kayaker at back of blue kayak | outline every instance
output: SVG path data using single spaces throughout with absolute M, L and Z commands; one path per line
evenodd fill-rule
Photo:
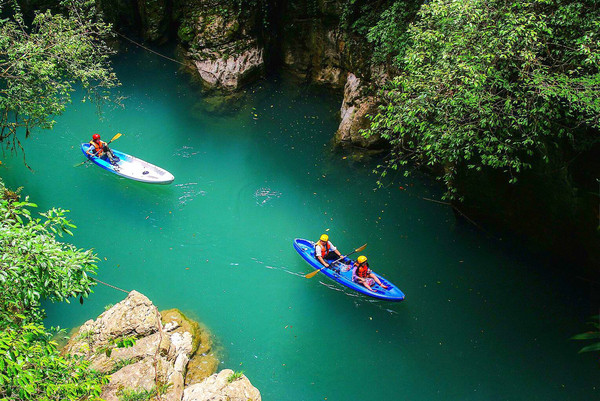
M 371 291 L 375 292 L 372 287 L 376 284 L 385 290 L 389 287 L 382 283 L 376 275 L 371 271 L 367 262 L 367 257 L 361 254 L 353 265 L 352 277 L 352 281 L 361 284 Z

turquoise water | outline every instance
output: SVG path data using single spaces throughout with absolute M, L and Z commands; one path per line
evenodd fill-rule
M 586 282 L 547 271 L 546 266 L 514 251 L 510 247 L 467 224 L 459 224 L 448 207 L 421 199 L 441 199 L 439 185 L 418 174 L 376 191 L 371 167 L 331 151 L 330 139 L 336 128 L 341 95 L 276 76 L 248 88 L 242 104 L 223 115 L 205 112 L 203 96 L 174 64 L 134 48 L 115 61 L 126 108 L 107 108 L 101 120 L 92 104 L 75 101 L 50 132 L 41 132 L 24 142 L 27 160 L 34 173 L 22 166 L 21 157 L 6 157 L 0 173 L 9 187 L 21 186 L 42 211 L 54 206 L 66 208 L 78 228 L 72 240 L 79 248 L 93 248 L 101 258 L 98 278 L 115 286 L 144 293 L 161 309 L 178 308 L 209 326 L 221 349 L 221 367 L 244 372 L 267 400 L 598 400 L 598 363 L 593 355 L 576 354 L 582 345 L 568 338 L 588 328 L 584 323 L 593 312 Z M 406 301 L 397 304 L 377 301 L 349 292 L 321 275 L 307 281 L 304 275 L 312 270 L 292 248 L 294 237 L 315 239 L 326 230 L 343 253 L 365 244 L 371 266 L 406 292 Z M 78 146 L 96 131 L 106 140 L 118 132 L 123 134 L 112 146 L 169 170 L 176 178 L 170 186 L 154 186 L 125 180 L 91 165 L 72 167 L 84 160 Z M 48 305 L 48 325 L 77 326 L 123 299 L 124 293 L 100 285 L 82 307 L 79 303 Z

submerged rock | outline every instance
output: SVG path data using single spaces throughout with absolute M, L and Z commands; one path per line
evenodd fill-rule
M 161 399 L 178 401 L 182 400 L 186 385 L 194 385 L 201 384 L 215 372 L 219 362 L 213 350 L 211 333 L 197 323 L 186 318 L 180 311 L 173 309 L 160 313 L 147 297 L 135 290 L 128 294 L 127 298 L 100 315 L 96 320 L 89 320 L 73 335 L 62 352 L 79 356 L 91 362 L 90 368 L 105 373 L 111 374 L 109 383 L 103 388 L 101 398 L 107 401 L 118 401 L 125 395 L 156 392 L 161 393 Z M 260 392 L 250 385 L 254 392 L 245 389 L 245 393 L 252 394 L 253 400 L 260 400 Z M 241 385 L 223 387 L 223 397 L 235 393 L 231 388 L 237 388 Z

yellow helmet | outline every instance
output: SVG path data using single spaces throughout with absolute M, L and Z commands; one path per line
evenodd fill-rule
M 363 255 L 362 255 L 357 258 L 358 263 L 363 263 L 367 261 L 367 257 Z
M 321 241 L 327 242 L 329 238 L 327 234 L 322 234 L 320 238 Z

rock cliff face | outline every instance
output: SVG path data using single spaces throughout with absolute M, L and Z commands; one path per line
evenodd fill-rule
M 189 2 L 183 6 L 178 13 L 181 17 L 178 32 L 179 39 L 186 49 L 186 57 L 191 60 L 205 85 L 211 88 L 234 90 L 262 74 L 264 70 L 263 47 L 259 43 L 259 39 L 255 33 L 255 14 L 241 9 L 232 1 L 220 0 L 199 0 L 194 2 Z
M 368 128 L 370 121 L 367 116 L 376 114 L 378 110 L 378 104 L 374 96 L 365 93 L 365 89 L 360 79 L 350 72 L 348 75 L 344 89 L 344 96 L 340 112 L 341 117 L 341 121 L 335 136 L 336 143 L 347 144 L 367 149 L 382 147 L 386 144 L 381 138 L 374 136 L 367 138 L 361 135 L 361 130 Z
M 164 42 L 167 38 L 168 29 L 171 21 L 170 14 L 170 1 L 164 0 L 138 0 L 138 11 L 141 19 L 141 23 L 144 28 L 142 32 L 144 39 L 154 42 Z
M 282 68 L 310 82 L 325 84 L 342 89 L 350 76 L 354 80 L 346 87 L 341 108 L 341 124 L 334 139 L 336 143 L 348 144 L 364 148 L 380 148 L 384 142 L 380 138 L 366 139 L 359 134 L 360 129 L 368 125 L 367 115 L 376 112 L 377 98 L 367 92 L 371 87 L 370 53 L 363 43 L 342 30 L 341 23 L 345 2 L 341 0 L 288 0 L 273 2 L 261 2 L 238 0 L 137 0 L 135 8 L 139 22 L 141 36 L 147 41 L 158 43 L 164 42 L 176 31 L 183 56 L 206 88 L 217 90 L 220 98 L 261 77 L 267 68 Z M 131 16 L 126 20 L 117 10 L 126 10 L 122 0 L 102 0 L 107 18 L 118 26 L 120 21 L 127 26 L 131 26 Z
M 206 333 L 176 310 L 160 313 L 148 298 L 133 290 L 127 298 L 102 314 L 95 320 L 86 321 L 70 339 L 63 352 L 83 357 L 91 362 L 91 368 L 104 373 L 111 373 L 110 381 L 104 388 L 101 397 L 107 401 L 119 401 L 125 394 L 160 393 L 162 399 L 170 401 L 193 401 L 226 400 L 236 401 L 261 400 L 260 392 L 254 388 L 245 376 L 235 374 L 228 369 L 214 375 L 218 362 L 211 349 Z M 193 370 L 190 366 L 210 366 L 209 370 Z M 126 346 L 132 339 L 136 339 L 134 346 Z M 191 359 L 197 363 L 189 363 Z
M 285 69 L 309 81 L 329 85 L 335 88 L 345 88 L 340 113 L 340 124 L 334 138 L 334 143 L 367 149 L 378 149 L 385 146 L 385 141 L 380 138 L 364 138 L 359 132 L 369 125 L 368 115 L 376 113 L 378 103 L 372 87 L 370 59 L 369 50 L 348 32 L 341 29 L 341 21 L 344 7 L 342 1 L 314 0 L 316 1 L 286 1 L 281 14 L 283 18 L 280 48 L 281 62 Z
M 379 149 L 385 146 L 385 141 L 377 137 L 366 139 L 359 132 L 369 125 L 368 116 L 377 112 L 377 99 L 369 92 L 371 71 L 369 67 L 368 56 L 355 51 L 360 47 L 353 45 L 351 50 L 346 42 L 347 38 L 340 30 L 341 3 L 337 1 L 283 1 L 278 12 L 273 11 L 270 15 L 278 15 L 281 19 L 275 41 L 260 36 L 261 29 L 257 26 L 257 12 L 243 12 L 226 0 L 199 0 L 188 4 L 182 15 L 179 36 L 187 49 L 187 53 L 204 84 L 210 88 L 235 90 L 263 73 L 265 68 L 265 52 L 269 52 L 271 60 L 278 60 L 283 68 L 311 82 L 315 82 L 345 89 L 341 109 L 341 122 L 334 139 L 334 143 L 369 149 Z M 258 43 L 268 43 L 266 49 Z M 272 31 L 276 25 L 270 24 Z M 263 13 L 262 20 L 268 16 Z
M 287 2 L 282 14 L 283 19 L 281 37 L 278 51 L 281 55 L 281 62 L 284 68 L 309 81 L 331 85 L 335 87 L 343 87 L 348 69 L 346 53 L 346 44 L 342 33 L 339 27 L 339 17 L 341 10 L 336 6 L 336 2 L 309 2 L 297 1 L 295 2 Z

